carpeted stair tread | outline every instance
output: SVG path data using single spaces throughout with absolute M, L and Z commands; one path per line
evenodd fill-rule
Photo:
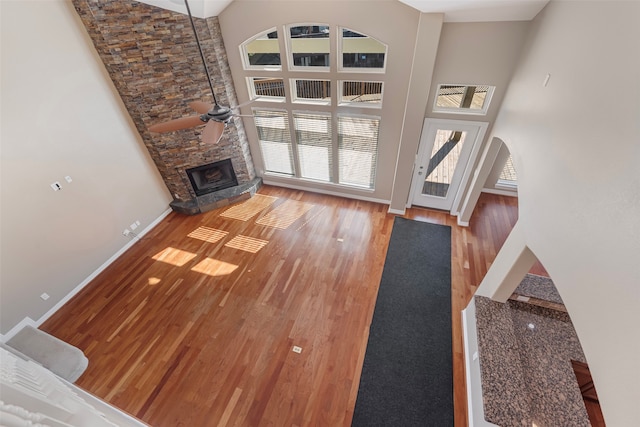
M 28 358 L 40 364 L 62 378 L 70 382 L 75 382 L 82 374 L 86 369 L 88 365 L 88 360 L 81 350 L 45 332 L 30 326 L 26 326 L 5 343 L 6 344 Z

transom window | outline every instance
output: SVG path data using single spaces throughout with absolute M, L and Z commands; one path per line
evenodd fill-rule
M 439 84 L 434 103 L 433 112 L 440 112 L 469 114 L 481 114 L 483 115 L 487 113 L 491 98 L 495 87 L 487 85 L 470 85 L 448 84 Z
M 361 32 L 321 23 L 302 23 L 266 30 L 240 45 L 250 98 L 257 101 L 252 109 L 260 147 L 264 173 L 287 178 L 336 184 L 365 189 L 374 189 L 377 163 L 380 117 L 363 115 L 363 108 L 378 109 L 382 107 L 387 48 L 385 44 Z M 260 107 L 271 102 L 281 103 L 278 109 Z M 331 64 L 332 58 L 337 58 L 337 64 Z M 366 79 L 367 73 L 376 78 Z M 280 46 L 287 50 L 283 55 Z

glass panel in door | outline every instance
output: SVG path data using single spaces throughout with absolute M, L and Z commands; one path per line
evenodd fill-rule
M 449 191 L 454 175 L 466 138 L 467 132 L 437 129 L 436 135 L 428 165 L 425 173 L 425 179 L 422 187 L 421 194 L 425 195 L 446 198 Z

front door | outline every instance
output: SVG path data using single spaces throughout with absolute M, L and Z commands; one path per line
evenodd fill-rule
M 478 153 L 474 148 L 479 145 L 486 129 L 488 123 L 453 120 L 433 119 L 425 119 L 412 183 L 411 204 L 420 206 L 451 211 L 455 199 L 464 178 L 468 178 L 470 174 L 465 172 L 472 153 Z

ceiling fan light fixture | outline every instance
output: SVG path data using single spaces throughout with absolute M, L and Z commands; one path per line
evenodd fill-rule
M 218 104 L 214 104 L 214 106 L 206 113 L 201 116 L 202 119 L 207 121 L 209 120 L 213 120 L 225 123 L 229 121 L 233 114 L 232 110 L 227 107 L 221 106 Z

